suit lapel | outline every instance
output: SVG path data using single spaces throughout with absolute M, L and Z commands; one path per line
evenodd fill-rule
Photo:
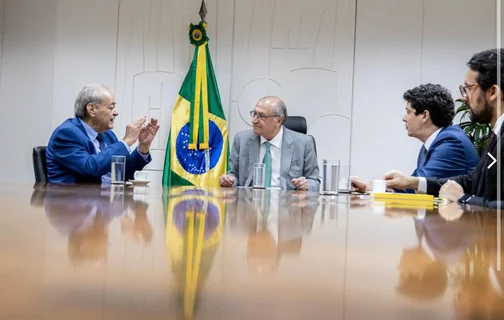
M 80 118 L 74 117 L 72 120 L 72 122 L 75 126 L 81 130 L 83 134 L 87 137 L 87 135 L 86 131 L 81 122 L 79 119 Z
M 247 187 L 251 184 L 253 176 L 253 164 L 259 161 L 260 141 L 260 137 L 256 135 L 249 140 L 248 145 L 248 176 L 245 183 L 245 187 Z
M 80 118 L 75 117 L 70 121 L 80 130 L 81 130 L 84 135 L 85 139 L 85 141 L 84 141 L 87 145 L 88 150 L 91 154 L 95 154 L 97 153 L 93 143 L 89 138 L 87 134 L 86 130 L 79 119 Z
M 483 191 L 486 190 L 489 170 L 486 168 L 489 164 L 489 158 L 488 153 L 495 155 L 496 153 L 497 143 L 491 144 L 493 145 L 488 145 L 481 155 L 482 157 L 478 166 L 476 169 L 478 174 L 477 179 L 476 190 L 473 190 L 477 196 L 486 196 Z M 501 137 L 502 135 L 502 127 L 501 129 Z
M 283 177 L 287 177 L 291 164 L 292 157 L 294 152 L 293 141 L 290 131 L 284 127 L 284 131 L 283 135 L 281 151 L 281 159 L 280 176 Z

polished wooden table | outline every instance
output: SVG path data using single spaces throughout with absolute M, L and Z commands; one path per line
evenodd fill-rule
M 0 185 L 0 287 L 0 319 L 481 319 L 504 319 L 504 278 L 499 214 L 495 211 L 442 204 L 438 207 L 376 202 L 367 195 L 341 195 L 337 197 L 324 197 L 310 193 L 240 189 L 159 188 L 152 187 Z

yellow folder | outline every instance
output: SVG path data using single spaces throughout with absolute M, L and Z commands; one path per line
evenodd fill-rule
M 423 194 L 419 194 L 399 193 L 373 193 L 373 195 L 374 199 L 385 200 L 398 200 L 407 201 L 420 202 L 418 201 L 432 202 L 434 201 L 434 197 L 433 195 Z

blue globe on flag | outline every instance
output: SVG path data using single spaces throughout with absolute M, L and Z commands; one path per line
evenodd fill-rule
M 217 164 L 220 158 L 222 152 L 224 140 L 220 129 L 213 121 L 209 121 L 209 141 L 208 158 L 206 150 L 197 149 L 193 150 L 188 149 L 190 133 L 190 124 L 186 123 L 178 133 L 176 141 L 176 155 L 180 164 L 185 171 L 191 174 L 204 174 L 214 168 Z

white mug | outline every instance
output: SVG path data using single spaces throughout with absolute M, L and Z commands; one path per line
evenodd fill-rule
M 373 193 L 385 193 L 386 191 L 386 180 L 373 180 Z
M 147 172 L 143 171 L 135 171 L 134 176 L 134 180 L 142 181 L 146 181 L 147 179 Z

